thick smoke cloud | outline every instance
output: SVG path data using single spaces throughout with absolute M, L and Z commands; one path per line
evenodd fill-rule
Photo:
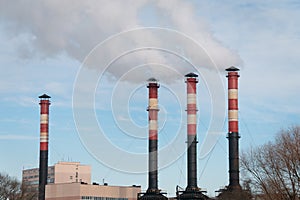
M 2 0 L 0 3 L 0 17 L 3 26 L 12 37 L 22 37 L 25 41 L 19 49 L 22 55 L 28 57 L 38 56 L 43 57 L 52 57 L 63 53 L 81 62 L 95 46 L 112 35 L 123 31 L 149 25 L 151 19 L 143 13 L 148 13 L 151 7 L 150 14 L 156 19 L 155 26 L 170 28 L 186 34 L 198 42 L 212 58 L 217 67 L 222 68 L 232 65 L 240 65 L 241 61 L 238 55 L 226 48 L 214 38 L 210 31 L 208 26 L 197 16 L 195 8 L 190 2 L 177 0 L 167 1 L 149 1 L 145 0 L 133 1 L 127 1 L 117 0 L 113 1 L 101 0 L 77 1 L 67 0 L 63 1 L 53 0 L 36 1 L 32 0 L 24 1 L 8 1 Z M 156 44 L 164 43 L 164 39 L 157 35 L 150 34 L 142 35 L 129 38 L 121 44 L 125 46 L 131 44 L 137 43 L 143 38 L 151 38 L 152 44 Z M 160 62 L 172 65 L 176 64 L 167 59 L 158 52 L 148 52 L 151 61 L 156 59 Z M 134 67 L 135 63 L 130 61 L 144 59 L 146 58 L 134 58 L 131 56 L 132 60 L 126 60 L 127 65 L 122 65 L 123 69 Z M 179 46 L 178 49 L 184 54 L 186 50 L 190 48 L 189 46 Z M 113 52 L 117 48 L 124 48 L 120 46 L 116 47 L 112 45 L 107 52 Z M 118 77 L 117 70 L 110 69 L 109 71 L 114 75 Z

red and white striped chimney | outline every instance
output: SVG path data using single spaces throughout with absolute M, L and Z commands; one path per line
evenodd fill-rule
M 158 164 L 157 160 L 158 158 L 157 154 L 158 138 L 158 121 L 157 123 L 159 107 L 158 106 L 158 91 L 159 85 L 156 79 L 152 78 L 147 81 L 149 82 L 147 87 L 149 88 L 149 100 L 148 107 L 147 112 L 148 110 L 149 136 L 149 181 L 149 187 L 147 191 L 147 193 L 159 193 L 158 188 L 158 170 L 157 172 Z
M 199 81 L 197 79 L 198 75 L 193 73 L 188 73 L 190 74 L 185 75 L 186 79 L 187 89 L 187 141 L 188 139 L 187 145 L 188 151 L 187 158 L 188 172 L 187 170 L 188 176 L 188 184 L 186 190 L 187 191 L 195 191 L 199 190 L 197 184 L 197 105 L 196 98 L 197 100 L 196 93 L 196 85 Z
M 148 135 L 149 140 L 148 171 L 148 188 L 146 193 L 142 193 L 138 194 L 138 200 L 167 200 L 167 199 L 158 187 L 158 110 L 159 112 L 158 103 L 158 90 L 159 86 L 158 81 L 154 78 L 149 78 L 147 87 L 149 90 L 149 99 L 147 111 L 148 111 L 148 131 L 149 137 Z
M 240 136 L 239 137 L 238 116 L 238 81 L 239 75 L 238 73 L 239 69 L 235 67 L 231 67 L 225 70 L 228 72 L 227 79 L 228 77 L 228 137 L 227 137 L 229 141 L 229 189 L 232 190 L 240 190 L 241 188 L 239 181 L 239 141 L 238 143 Z
M 206 200 L 210 198 L 203 194 L 201 190 L 197 185 L 197 142 L 198 144 L 197 137 L 197 91 L 198 75 L 194 73 L 190 73 L 185 75 L 186 79 L 187 89 L 187 143 L 187 186 L 185 191 L 177 191 L 177 198 L 175 199 L 182 200 Z
M 48 170 L 48 140 L 49 135 L 48 130 L 49 132 L 49 107 L 50 103 L 49 98 L 52 98 L 44 93 L 43 95 L 39 96 L 40 100 L 40 149 L 40 153 L 39 174 L 39 200 L 45 200 L 45 185 L 47 184 Z

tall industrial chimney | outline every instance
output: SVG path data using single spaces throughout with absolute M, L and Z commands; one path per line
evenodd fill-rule
M 225 70 L 229 73 L 226 77 L 228 78 L 228 135 L 227 137 L 229 141 L 229 185 L 225 189 L 221 189 L 215 192 L 221 192 L 218 196 L 218 200 L 248 200 L 252 199 L 251 191 L 247 190 L 243 190 L 239 182 L 239 141 L 240 135 L 239 137 L 238 118 L 238 81 L 239 75 L 238 73 L 239 69 L 235 67 L 231 67 Z
M 238 120 L 238 81 L 239 75 L 238 73 L 239 69 L 235 67 L 231 67 L 225 70 L 228 72 L 227 79 L 228 77 L 228 137 L 227 137 L 229 141 L 229 184 L 228 189 L 231 190 L 241 190 L 241 187 L 239 181 L 239 143 L 238 143 L 240 136 L 239 137 Z
M 177 199 L 207 199 L 209 198 L 201 193 L 200 189 L 197 185 L 197 110 L 197 105 L 196 98 L 197 100 L 196 91 L 196 85 L 198 82 L 198 78 L 197 80 L 198 74 L 190 73 L 186 75 L 185 74 L 187 86 L 187 144 L 187 182 L 187 186 L 185 191 L 182 191 L 182 194 L 177 193 Z
M 198 190 L 197 181 L 197 118 L 196 89 L 196 85 L 199 81 L 197 79 L 198 75 L 191 73 L 190 73 L 186 75 L 187 91 L 187 146 L 188 151 L 187 158 L 187 162 L 188 172 L 187 170 L 188 178 L 188 184 L 186 190 L 189 191 L 193 191 Z
M 166 200 L 167 198 L 161 192 L 158 188 L 158 152 L 157 154 L 158 148 L 157 149 L 158 143 L 158 121 L 157 123 L 159 107 L 158 106 L 158 90 L 159 86 L 158 82 L 155 78 L 152 78 L 148 79 L 149 84 L 148 82 L 147 88 L 149 88 L 149 101 L 147 111 L 148 111 L 149 135 L 149 150 L 148 171 L 149 169 L 148 176 L 148 188 L 145 194 L 139 194 L 138 199 L 143 200 Z
M 40 100 L 40 149 L 40 153 L 39 174 L 39 200 L 45 200 L 45 185 L 47 184 L 48 170 L 48 133 L 49 127 L 48 129 L 49 119 L 49 107 L 50 103 L 49 98 L 52 98 L 44 93 L 43 95 L 39 96 Z

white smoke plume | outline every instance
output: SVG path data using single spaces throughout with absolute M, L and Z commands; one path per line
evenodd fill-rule
M 191 2 L 187 1 L 173 0 L 157 1 L 141 0 L 127 0 L 129 1 L 117 0 L 112 1 L 106 0 L 94 0 L 80 1 L 66 0 L 62 1 L 56 0 L 49 0 L 37 1 L 33 0 L 21 1 L 0 0 L 0 21 L 1 25 L 11 37 L 23 37 L 24 43 L 20 44 L 19 52 L 21 56 L 29 57 L 38 56 L 45 58 L 65 54 L 81 62 L 97 45 L 109 37 L 124 31 L 151 25 L 175 30 L 190 37 L 198 43 L 197 45 L 192 45 L 181 38 L 173 35 L 154 33 L 150 31 L 139 34 L 134 34 L 128 35 L 119 42 L 112 41 L 106 48 L 105 54 L 109 56 L 117 54 L 124 51 L 145 45 L 158 46 L 172 51 L 176 48 L 176 52 L 187 59 L 192 60 L 196 63 L 197 67 L 206 67 L 211 68 L 214 64 L 218 69 L 223 69 L 232 65 L 241 65 L 241 60 L 237 54 L 224 46 L 214 38 L 208 26 L 196 13 L 195 8 Z M 186 73 L 192 70 L 188 63 L 186 67 L 176 68 L 178 63 L 174 61 L 174 55 L 156 50 L 148 51 L 144 50 L 121 58 L 114 66 L 110 66 L 106 71 L 118 78 L 125 72 L 140 64 L 151 63 L 155 62 L 170 66 L 182 73 Z M 155 69 L 150 67 L 149 70 L 151 75 L 162 74 L 161 71 L 155 74 Z M 97 67 L 104 68 L 97 59 Z M 199 53 L 199 45 L 203 51 Z M 207 61 L 207 54 L 211 60 Z M 129 77 L 134 81 L 136 77 Z M 168 79 L 169 76 L 160 77 Z M 100 55 L 99 59 L 106 55 Z

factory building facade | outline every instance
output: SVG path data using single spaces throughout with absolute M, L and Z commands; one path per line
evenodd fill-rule
M 79 163 L 81 162 L 59 162 L 53 166 L 49 166 L 48 168 L 48 172 L 47 183 L 50 184 L 66 183 L 79 182 L 91 183 L 91 167 L 88 165 L 83 165 Z M 38 193 L 39 181 L 39 168 L 34 168 L 32 169 L 26 169 L 22 171 L 22 183 L 28 185 L 29 189 L 30 192 L 34 192 Z
M 141 192 L 141 186 L 113 186 L 93 184 L 75 183 L 61 183 L 59 184 L 50 184 L 46 185 L 46 200 L 137 200 L 137 194 Z
M 83 165 L 78 162 L 59 162 L 53 166 L 48 166 L 48 173 L 47 184 L 45 190 L 45 199 L 48 200 L 116 200 L 136 200 L 138 195 L 141 191 L 141 186 L 116 186 L 100 185 L 95 183 L 91 184 L 91 167 L 88 165 Z M 29 169 L 23 170 L 22 175 L 22 183 L 27 184 L 30 192 L 36 192 L 38 195 L 39 177 L 39 168 L 35 168 L 33 169 Z
M 91 183 L 91 167 L 88 165 L 82 165 L 78 162 L 60 162 L 54 165 L 54 182 L 52 182 L 56 184 L 63 183 L 67 183 L 80 182 Z
M 29 188 L 28 188 L 30 192 L 34 192 L 38 193 L 39 181 L 39 168 L 34 168 L 32 169 L 26 169 L 22 171 L 22 184 L 24 184 L 28 185 Z M 48 178 L 47 182 L 50 183 L 54 183 L 54 166 L 49 166 L 48 169 Z

